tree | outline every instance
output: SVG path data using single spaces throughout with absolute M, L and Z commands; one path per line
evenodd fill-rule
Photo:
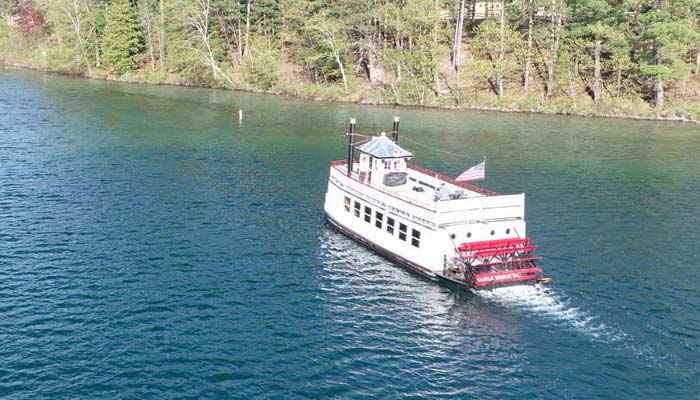
M 34 38 L 42 36 L 48 33 L 48 27 L 46 24 L 43 12 L 36 5 L 32 0 L 24 0 L 19 3 L 19 19 L 18 23 L 20 30 L 25 36 Z
M 343 60 L 347 44 L 344 38 L 343 27 L 342 23 L 333 20 L 324 16 L 318 16 L 313 19 L 311 24 L 309 24 L 312 31 L 312 35 L 316 38 L 317 47 L 320 51 L 316 58 L 320 60 L 327 56 L 332 57 L 333 62 L 337 65 L 337 70 L 342 81 L 346 93 L 348 89 L 348 83 Z
M 462 42 L 463 28 L 463 24 L 465 16 L 465 4 L 466 0 L 458 0 L 458 8 L 456 14 L 456 20 L 455 24 L 453 41 L 452 58 L 452 66 L 455 71 L 459 70 L 461 55 Z
M 141 49 L 141 34 L 131 5 L 129 0 L 113 0 L 106 10 L 104 31 L 102 37 L 102 43 L 103 61 L 112 66 L 115 73 L 121 74 L 134 68 L 138 56 Z
M 89 75 L 92 75 L 92 66 L 99 64 L 99 50 L 97 36 L 97 28 L 100 15 L 99 10 L 91 0 L 40 0 L 41 7 L 46 11 L 46 15 L 62 49 L 62 53 L 68 61 L 66 67 L 73 71 L 77 70 L 82 73 L 86 67 Z M 81 65 L 73 65 L 77 60 Z
M 691 48 L 699 39 L 700 35 L 692 29 L 689 18 L 693 10 L 697 11 L 700 7 L 700 0 L 674 0 L 674 2 L 657 0 L 647 8 L 638 19 L 643 28 L 640 42 L 644 47 L 640 55 L 640 72 L 653 80 L 652 92 L 658 116 L 663 110 L 665 99 L 665 84 L 672 83 L 687 75 L 691 71 L 686 59 L 686 55 Z
M 625 25 L 624 15 L 613 9 L 606 0 L 591 0 L 582 3 L 576 7 L 569 23 L 569 36 L 576 41 L 577 48 L 590 55 L 592 66 L 592 82 L 590 86 L 593 97 L 595 103 L 599 103 L 602 97 L 603 79 L 603 57 L 620 56 L 629 50 L 623 33 L 620 27 Z M 618 76 L 618 93 L 620 82 L 620 76 Z M 618 57 L 617 62 L 623 60 Z
M 553 93 L 555 80 L 555 73 L 560 45 L 563 21 L 563 14 L 565 10 L 564 4 L 564 0 L 551 0 L 550 6 L 547 10 L 550 17 L 550 25 L 548 35 L 548 43 L 541 48 L 545 49 L 544 54 L 546 69 L 546 95 L 550 97 Z
M 488 61 L 487 77 L 490 85 L 495 94 L 501 97 L 504 92 L 504 78 L 518 71 L 520 67 L 519 61 L 522 52 L 523 44 L 518 32 L 505 24 L 504 10 L 498 20 L 489 20 L 481 24 L 476 30 L 473 46 L 478 52 L 481 58 Z
M 214 5 L 211 0 L 178 0 L 165 3 L 167 8 L 165 14 L 171 16 L 168 25 L 168 53 L 169 67 L 181 72 L 190 82 L 205 85 L 220 85 L 223 78 L 228 84 L 232 83 L 230 77 L 220 68 L 220 63 L 225 57 L 225 42 L 220 33 L 221 29 L 217 22 L 221 19 L 216 17 Z

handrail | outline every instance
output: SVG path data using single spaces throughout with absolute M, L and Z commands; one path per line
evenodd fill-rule
M 415 170 L 424 174 L 452 184 L 486 196 L 496 196 L 500 195 L 500 193 L 493 191 L 488 190 L 468 183 L 458 181 L 453 178 L 433 171 L 427 168 L 419 166 L 414 164 L 408 163 L 408 168 Z
M 415 201 L 415 200 L 397 193 L 385 190 L 375 185 L 373 185 L 365 181 L 360 180 L 357 173 L 353 172 L 348 176 L 340 167 L 345 161 L 338 163 L 339 160 L 336 160 L 331 163 L 332 167 L 337 169 L 351 179 L 357 182 L 369 187 L 382 193 L 389 196 L 418 207 L 422 208 L 431 212 L 436 212 L 436 206 L 433 204 Z
M 464 182 L 457 181 L 453 178 L 436 172 L 424 167 L 419 166 L 411 163 L 407 163 L 408 168 L 415 170 L 424 174 L 463 188 L 486 196 L 498 196 L 500 193 L 486 189 Z M 330 166 L 337 166 L 347 164 L 345 159 L 331 161 Z

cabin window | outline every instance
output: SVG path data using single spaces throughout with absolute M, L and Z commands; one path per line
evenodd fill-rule
M 373 167 L 373 163 L 374 165 L 373 160 L 374 162 L 373 158 L 374 157 L 369 157 L 369 169 L 371 170 Z
M 511 230 L 509 228 L 507 229 L 506 230 L 506 234 L 510 234 Z
M 393 218 L 389 217 L 387 217 L 386 230 L 389 234 L 393 235 L 394 233 L 395 220 Z
M 357 201 L 355 201 L 354 204 L 354 213 L 355 217 L 360 217 L 360 213 L 361 207 L 360 203 Z
M 412 239 L 411 243 L 414 247 L 418 248 L 420 245 L 420 235 L 421 235 L 420 231 L 416 230 L 417 229 L 412 229 Z
M 345 211 L 349 213 L 350 212 L 351 204 L 351 200 L 349 197 L 345 196 L 344 199 L 344 207 Z
M 391 161 L 384 161 L 384 169 L 386 170 L 390 170 L 391 168 Z
M 490 234 L 492 237 L 495 233 L 495 231 L 493 230 L 492 231 L 491 229 Z
M 364 218 L 365 222 L 370 223 L 371 221 L 372 214 L 372 210 L 370 207 L 366 206 L 365 207 Z
M 381 213 L 377 211 L 375 217 L 375 226 L 380 229 L 382 228 L 383 220 L 383 213 Z
M 394 162 L 394 170 L 399 170 L 399 161 L 397 160 L 395 161 Z
M 399 239 L 406 241 L 407 237 L 407 227 L 405 224 L 401 223 L 399 223 Z
M 468 232 L 466 236 L 467 238 L 471 238 L 472 234 L 471 232 Z

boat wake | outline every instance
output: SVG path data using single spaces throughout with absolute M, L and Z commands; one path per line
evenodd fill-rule
M 478 291 L 477 294 L 488 300 L 504 306 L 518 309 L 535 314 L 556 326 L 568 328 L 583 334 L 596 341 L 610 343 L 621 342 L 628 336 L 624 333 L 599 321 L 599 318 L 572 305 L 569 300 L 552 289 L 539 286 L 519 286 L 495 289 L 490 291 Z

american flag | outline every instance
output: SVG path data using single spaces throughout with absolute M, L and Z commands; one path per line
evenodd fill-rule
M 485 180 L 485 160 L 480 163 L 473 166 L 459 175 L 456 179 L 458 181 Z

